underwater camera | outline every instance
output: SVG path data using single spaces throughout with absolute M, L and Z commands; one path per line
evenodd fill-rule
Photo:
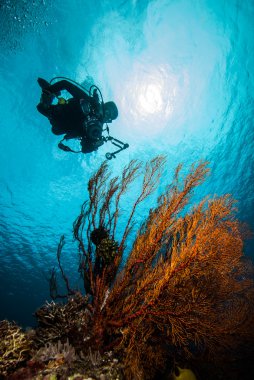
M 100 139 L 101 139 L 103 130 L 103 123 L 99 121 L 96 117 L 92 117 L 87 121 L 86 121 L 84 126 L 85 132 L 86 137 L 92 141 L 94 141 Z
M 104 139 L 102 135 L 103 131 L 103 123 L 99 121 L 96 117 L 90 117 L 84 124 L 84 134 L 80 141 L 82 154 L 83 153 L 89 153 L 96 150 L 104 143 Z

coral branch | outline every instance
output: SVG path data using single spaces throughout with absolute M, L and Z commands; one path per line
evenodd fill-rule
M 165 162 L 165 157 L 159 156 L 149 161 L 144 168 L 141 190 L 136 199 L 130 206 L 128 216 L 120 213 L 122 196 L 126 193 L 133 181 L 141 175 L 142 165 L 136 161 L 132 161 L 124 168 L 122 176 L 110 178 L 108 164 L 104 162 L 91 179 L 88 186 L 89 200 L 83 204 L 80 214 L 74 224 L 74 237 L 78 244 L 79 258 L 79 270 L 83 278 L 85 291 L 88 295 L 85 307 L 88 314 L 83 314 L 82 339 L 88 335 L 87 345 L 95 350 L 115 349 L 124 359 L 126 379 L 148 379 L 154 376 L 158 367 L 163 368 L 167 362 L 174 362 L 177 357 L 184 361 L 198 359 L 219 361 L 221 357 L 253 341 L 254 303 L 253 268 L 251 264 L 247 264 L 243 257 L 243 237 L 246 231 L 236 218 L 235 201 L 228 195 L 210 199 L 204 199 L 197 205 L 190 209 L 190 200 L 193 192 L 207 177 L 209 170 L 206 162 L 200 162 L 190 168 L 190 172 L 181 181 L 182 165 L 177 166 L 172 182 L 158 199 L 157 205 L 150 209 L 148 217 L 139 228 L 131 250 L 127 253 L 127 239 L 134 224 L 134 216 L 138 206 L 153 193 L 158 185 Z M 62 267 L 60 258 L 64 240 L 62 239 L 59 245 L 57 257 L 59 266 L 68 294 L 73 294 Z M 125 223 L 119 243 L 115 239 L 120 217 L 124 218 Z M 56 279 L 52 273 L 52 288 L 56 293 Z M 125 266 L 121 267 L 123 256 L 126 260 Z M 69 338 L 72 345 L 71 337 L 68 332 L 64 338 Z M 80 308 L 77 315 L 82 315 Z

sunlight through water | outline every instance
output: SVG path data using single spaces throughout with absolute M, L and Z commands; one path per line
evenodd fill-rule
M 168 65 L 152 66 L 152 65 L 136 63 L 125 82 L 122 98 L 120 98 L 120 106 L 124 123 L 128 125 L 129 133 L 135 133 L 135 136 L 141 138 L 142 136 L 147 137 L 153 136 L 159 134 L 165 127 L 172 116 L 176 105 L 179 92 L 176 76 L 172 74 Z

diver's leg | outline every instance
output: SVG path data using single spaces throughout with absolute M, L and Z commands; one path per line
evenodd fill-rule
M 67 133 L 62 129 L 60 129 L 62 128 L 58 126 L 60 125 L 54 124 L 51 129 L 52 133 L 56 135 L 61 135 Z
M 60 94 L 60 92 L 54 92 L 50 90 L 51 84 L 47 81 L 44 79 L 39 77 L 37 80 L 38 83 L 42 90 L 42 93 L 48 94 L 52 96 L 54 95 L 55 96 L 59 96 Z
M 50 83 L 48 82 L 44 79 L 39 77 L 37 80 L 38 83 L 42 90 L 46 90 L 50 87 Z
M 37 110 L 42 114 L 47 117 L 49 117 L 51 116 L 52 106 L 52 102 L 54 98 L 54 96 L 48 92 L 42 92 L 39 104 L 37 106 Z
M 42 90 L 42 92 L 39 104 L 37 106 L 37 110 L 42 114 L 47 117 L 50 117 L 51 115 L 51 107 L 54 97 L 49 91 L 50 83 L 46 81 L 46 80 L 42 78 L 38 78 L 37 81 Z
M 90 98 L 88 94 L 83 90 L 74 84 L 66 80 L 62 80 L 60 81 L 59 81 L 50 86 L 47 90 L 54 94 L 61 91 L 65 90 L 69 92 L 74 98 L 79 99 L 84 99 L 89 100 Z

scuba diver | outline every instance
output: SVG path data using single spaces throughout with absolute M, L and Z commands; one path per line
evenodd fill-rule
M 111 153 L 106 153 L 106 159 L 114 159 L 116 154 L 130 146 L 109 135 L 109 130 L 108 123 L 110 123 L 118 117 L 118 110 L 116 104 L 112 101 L 104 103 L 102 95 L 98 87 L 94 85 L 89 88 L 89 93 L 77 83 L 69 79 L 60 77 L 55 77 L 50 82 L 38 77 L 38 83 L 42 90 L 40 101 L 37 107 L 38 111 L 49 119 L 52 126 L 52 132 L 56 135 L 60 135 L 65 134 L 64 138 L 59 142 L 58 147 L 64 151 L 76 153 L 89 153 L 95 151 L 106 142 L 109 141 L 119 149 Z M 80 139 L 81 151 L 75 151 L 63 144 L 63 140 Z M 72 97 L 67 100 L 61 97 L 61 91 L 67 90 Z M 103 136 L 103 131 L 107 131 L 107 136 Z M 52 84 L 51 83 L 57 79 L 62 79 Z M 57 99 L 57 104 L 52 103 Z M 102 128 L 106 124 L 105 130 Z

